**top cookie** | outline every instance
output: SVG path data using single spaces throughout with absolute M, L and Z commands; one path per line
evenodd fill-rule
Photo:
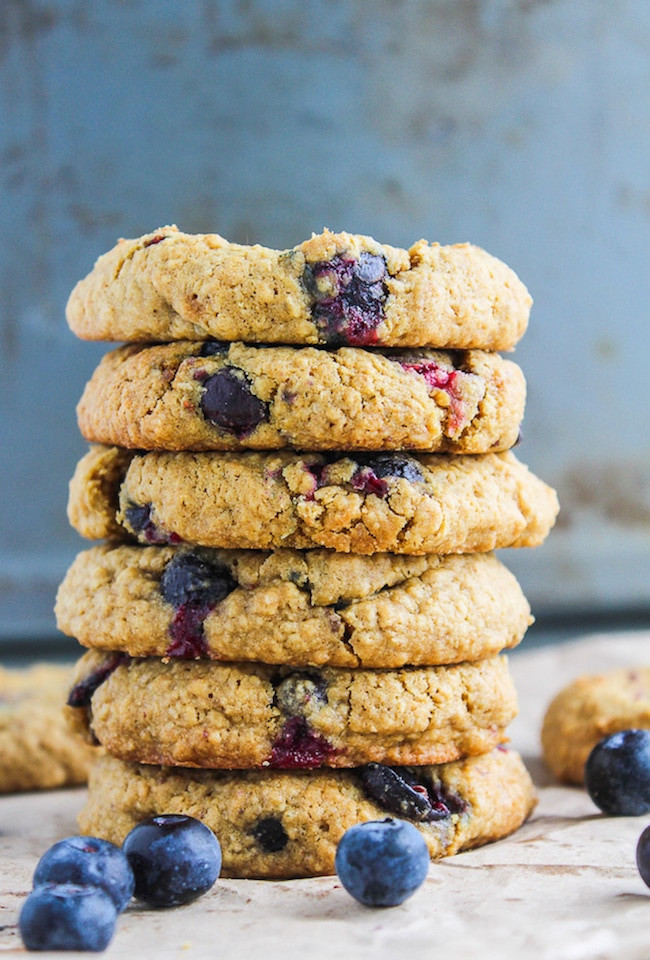
M 135 240 L 123 240 L 97 261 L 93 270 L 72 290 L 66 314 L 72 332 L 87 340 L 154 341 L 214 338 L 227 341 L 368 346 L 372 345 L 510 350 L 525 332 L 532 301 L 524 285 L 508 266 L 479 248 L 467 243 L 445 246 L 420 240 L 407 251 L 384 245 L 369 237 L 326 231 L 286 251 L 230 243 L 217 234 L 189 235 L 170 225 Z

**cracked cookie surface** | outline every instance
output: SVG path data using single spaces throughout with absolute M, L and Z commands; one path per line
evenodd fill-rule
M 25 669 L 0 669 L 0 793 L 52 788 L 85 783 L 89 766 L 97 751 L 69 730 L 63 713 L 73 671 L 72 667 L 41 662 Z
M 286 251 L 231 243 L 216 234 L 192 235 L 165 226 L 138 239 L 120 240 L 114 248 L 98 259 L 91 273 L 76 285 L 67 304 L 67 320 L 74 333 L 87 340 L 154 341 L 215 339 L 264 343 L 397 346 L 510 350 L 525 332 L 532 301 L 524 285 L 508 266 L 478 247 L 465 243 L 446 246 L 419 240 L 408 251 L 380 244 L 370 237 L 325 231 Z
M 78 819 L 82 832 L 121 844 L 129 831 L 142 820 L 160 813 L 186 814 L 203 820 L 219 838 L 223 855 L 223 875 L 232 877 L 281 878 L 333 874 L 336 847 L 344 831 L 356 823 L 395 815 L 395 806 L 367 788 L 365 770 L 261 771 L 222 772 L 164 768 L 126 763 L 107 755 L 92 769 L 87 802 Z M 431 857 L 437 859 L 502 838 L 519 828 L 535 804 L 533 785 L 518 753 L 500 748 L 486 754 L 438 766 L 393 768 L 397 782 L 419 784 L 419 792 L 443 802 L 440 819 L 414 819 L 408 804 L 401 803 L 400 816 L 413 822 L 425 837 Z M 401 786 L 401 794 L 408 794 L 408 787 Z
M 498 355 L 479 351 L 436 352 L 431 350 L 380 352 L 345 347 L 334 351 L 308 347 L 258 347 L 240 343 L 184 342 L 153 346 L 127 345 L 105 355 L 87 385 L 77 408 L 79 427 L 86 440 L 145 450 L 219 450 L 300 448 L 310 450 L 418 450 L 477 453 L 506 450 L 516 443 L 525 405 L 525 382 L 519 367 Z
M 398 667 L 406 665 L 433 665 L 479 659 L 518 644 L 531 621 L 529 606 L 514 576 L 491 554 L 409 556 L 380 554 L 370 557 L 319 550 L 305 551 L 281 550 L 270 553 L 161 546 L 150 547 L 105 545 L 79 553 L 58 590 L 56 612 L 58 628 L 90 648 L 123 651 L 135 657 L 178 656 L 223 660 L 248 660 L 279 664 L 350 667 Z
M 517 713 L 516 697 L 505 656 L 495 656 L 476 662 L 437 667 L 388 670 L 302 669 L 246 663 L 221 663 L 193 660 L 130 659 L 126 655 L 89 651 L 79 661 L 66 709 L 73 728 L 98 742 L 119 759 L 163 765 L 230 769 L 264 767 L 281 769 L 355 766 L 371 762 L 406 764 L 438 763 L 485 752 L 505 740 L 505 728 Z
M 343 552 L 366 554 L 385 552 L 412 554 L 485 552 L 509 546 L 535 546 L 542 542 L 553 525 L 558 508 L 556 494 L 509 453 L 462 456 L 387 453 L 325 456 L 281 451 L 274 453 L 159 453 L 131 454 L 123 448 L 96 446 L 80 461 L 71 482 L 68 517 L 80 534 L 92 538 L 136 539 L 144 544 L 187 543 L 206 546 L 263 549 L 324 547 Z
M 650 666 L 615 670 L 601 674 L 580 676 L 557 694 L 548 707 L 543 721 L 541 737 L 544 759 L 553 773 L 564 782 L 579 784 L 583 782 L 584 765 L 590 752 L 599 740 L 608 735 L 628 729 L 650 729 Z

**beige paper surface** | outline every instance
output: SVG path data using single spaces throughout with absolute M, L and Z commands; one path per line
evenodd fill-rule
M 103 956 L 136 958 L 232 958 L 236 960 L 317 960 L 321 958 L 426 958 L 450 960 L 650 960 L 650 891 L 639 877 L 635 863 L 636 840 L 650 818 L 606 818 L 599 813 L 583 790 L 555 786 L 541 763 L 538 742 L 540 721 L 550 697 L 578 674 L 650 663 L 650 632 L 584 638 L 566 645 L 516 652 L 509 659 L 520 697 L 520 715 L 511 728 L 513 745 L 520 749 L 539 788 L 540 802 L 532 818 L 513 837 L 433 864 L 423 887 L 400 908 L 372 911 L 354 902 L 333 878 L 277 882 L 220 880 L 209 894 L 189 906 L 166 911 L 145 911 L 133 905 L 120 919 L 115 939 Z M 23 951 L 15 922 L 38 858 L 53 841 L 76 832 L 75 816 L 83 801 L 82 789 L 0 798 L 0 954 Z

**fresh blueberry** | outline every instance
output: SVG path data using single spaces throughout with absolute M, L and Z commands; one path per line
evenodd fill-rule
M 646 885 L 650 887 L 650 826 L 647 826 L 641 834 L 638 841 L 636 851 L 636 861 L 639 872 Z
M 194 551 L 178 552 L 166 565 L 160 580 L 160 590 L 165 600 L 176 607 L 189 603 L 200 606 L 215 606 L 237 587 L 237 583 L 232 576 L 228 567 L 223 564 L 212 562 Z
M 286 845 L 289 838 L 281 822 L 277 817 L 269 816 L 259 820 L 253 829 L 253 834 L 258 845 L 266 852 L 272 853 L 281 851 Z
M 268 408 L 266 403 L 253 394 L 248 380 L 243 373 L 239 374 L 229 368 L 223 368 L 205 380 L 203 384 L 203 392 L 200 403 L 203 414 L 208 421 L 241 438 L 251 433 L 260 423 L 268 420 Z
M 39 885 L 26 899 L 19 915 L 19 928 L 25 947 L 29 950 L 42 950 L 102 951 L 108 946 L 114 934 L 118 915 L 114 902 L 104 890 L 97 886 L 84 886 L 68 883 Z
M 133 828 L 124 841 L 123 849 L 132 868 L 135 879 L 135 897 L 154 907 L 171 907 L 191 902 L 210 889 L 214 884 L 220 872 L 222 857 L 219 842 L 211 830 L 199 820 L 189 816 L 169 814 L 155 816 L 141 822 Z
M 122 912 L 128 904 L 134 892 L 134 880 L 133 873 L 126 857 L 121 849 L 108 841 L 93 837 L 71 836 L 53 845 L 41 858 L 37 865 L 33 880 L 34 887 L 50 883 L 100 887 L 112 898 L 118 912 Z
M 615 816 L 639 816 L 650 812 L 650 730 L 629 729 L 605 737 L 593 748 L 586 762 L 584 773 L 585 785 L 593 801 L 604 814 Z
M 371 821 L 358 824 L 347 830 L 338 844 L 335 860 L 336 871 L 341 882 L 350 895 L 367 906 L 382 907 L 398 905 L 414 893 L 423 882 L 427 874 L 429 862 L 429 853 L 423 837 L 413 825 L 405 821 L 388 818 L 382 821 Z

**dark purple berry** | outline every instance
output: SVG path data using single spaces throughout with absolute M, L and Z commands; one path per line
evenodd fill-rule
M 79 708 L 89 706 L 93 695 L 97 689 L 117 668 L 131 659 L 127 653 L 116 653 L 108 656 L 104 663 L 98 668 L 73 686 L 68 696 L 67 706 Z
M 124 511 L 126 521 L 132 532 L 148 543 L 155 544 L 172 544 L 180 542 L 180 538 L 174 533 L 167 534 L 157 526 L 152 516 L 152 504 L 139 505 L 132 502 Z
M 197 355 L 204 358 L 227 353 L 230 345 L 222 341 L 212 340 L 203 343 Z
M 52 883 L 40 885 L 33 890 L 24 902 L 19 917 L 19 928 L 24 945 L 29 951 L 102 951 L 108 946 L 115 932 L 118 913 L 112 898 L 100 886 Z
M 404 821 L 387 818 L 383 821 L 371 821 L 357 824 L 345 832 L 338 845 L 335 860 L 335 866 L 339 879 L 348 893 L 363 904 L 373 907 L 386 907 L 400 904 L 415 892 L 425 880 L 429 865 L 429 852 L 424 838 L 412 824 Z
M 134 880 L 132 870 L 122 849 L 105 840 L 93 837 L 79 836 L 71 836 L 55 844 L 41 857 L 34 872 L 33 881 L 34 887 L 50 883 L 68 883 L 84 886 L 96 886 L 104 890 L 112 899 L 118 912 L 122 912 L 128 904 L 134 892 Z
M 388 812 L 397 816 L 420 822 L 427 822 L 444 819 L 450 815 L 450 811 L 440 804 L 437 809 L 433 806 L 426 786 L 410 785 L 394 768 L 378 763 L 372 763 L 362 768 L 361 775 L 364 792 Z
M 203 414 L 208 421 L 242 438 L 249 434 L 261 423 L 268 420 L 268 406 L 252 393 L 250 385 L 243 373 L 238 373 L 230 368 L 224 368 L 206 379 L 203 384 L 203 392 L 200 403 Z
M 338 255 L 327 261 L 311 264 L 306 267 L 303 278 L 305 286 L 313 300 L 312 317 L 321 331 L 324 342 L 332 346 L 348 344 L 357 345 L 371 344 L 377 341 L 376 327 L 384 320 L 384 306 L 388 291 L 385 283 L 386 265 L 383 257 L 365 252 L 357 260 L 351 256 Z
M 636 849 L 636 861 L 639 872 L 646 885 L 650 887 L 650 825 L 644 829 L 639 838 Z
M 287 720 L 272 746 L 271 755 L 269 759 L 269 766 L 278 769 L 306 769 L 318 767 L 329 757 L 334 753 L 334 748 L 325 738 L 313 732 L 304 718 L 295 716 Z
M 154 907 L 169 907 L 192 902 L 213 886 L 220 873 L 222 857 L 219 843 L 213 832 L 201 821 L 189 816 L 169 814 L 155 816 L 141 822 L 133 828 L 124 841 L 123 849 L 131 866 L 135 879 L 135 897 Z
M 611 816 L 637 816 L 650 813 L 650 730 L 640 729 L 629 729 L 605 737 L 593 748 L 586 762 L 584 772 L 585 785 L 591 798 L 602 812 Z
M 269 816 L 259 821 L 253 829 L 253 834 L 257 843 L 265 852 L 272 853 L 281 851 L 286 845 L 289 838 L 280 820 L 273 816 Z
M 419 465 L 415 459 L 404 454 L 394 453 L 380 453 L 369 456 L 362 461 L 356 456 L 357 461 L 369 468 L 378 478 L 393 477 L 403 478 L 411 482 L 423 482 L 424 476 Z
M 237 583 L 226 565 L 210 561 L 195 551 L 184 551 L 177 553 L 166 565 L 160 580 L 160 590 L 165 600 L 178 608 L 185 604 L 215 606 L 237 587 Z

